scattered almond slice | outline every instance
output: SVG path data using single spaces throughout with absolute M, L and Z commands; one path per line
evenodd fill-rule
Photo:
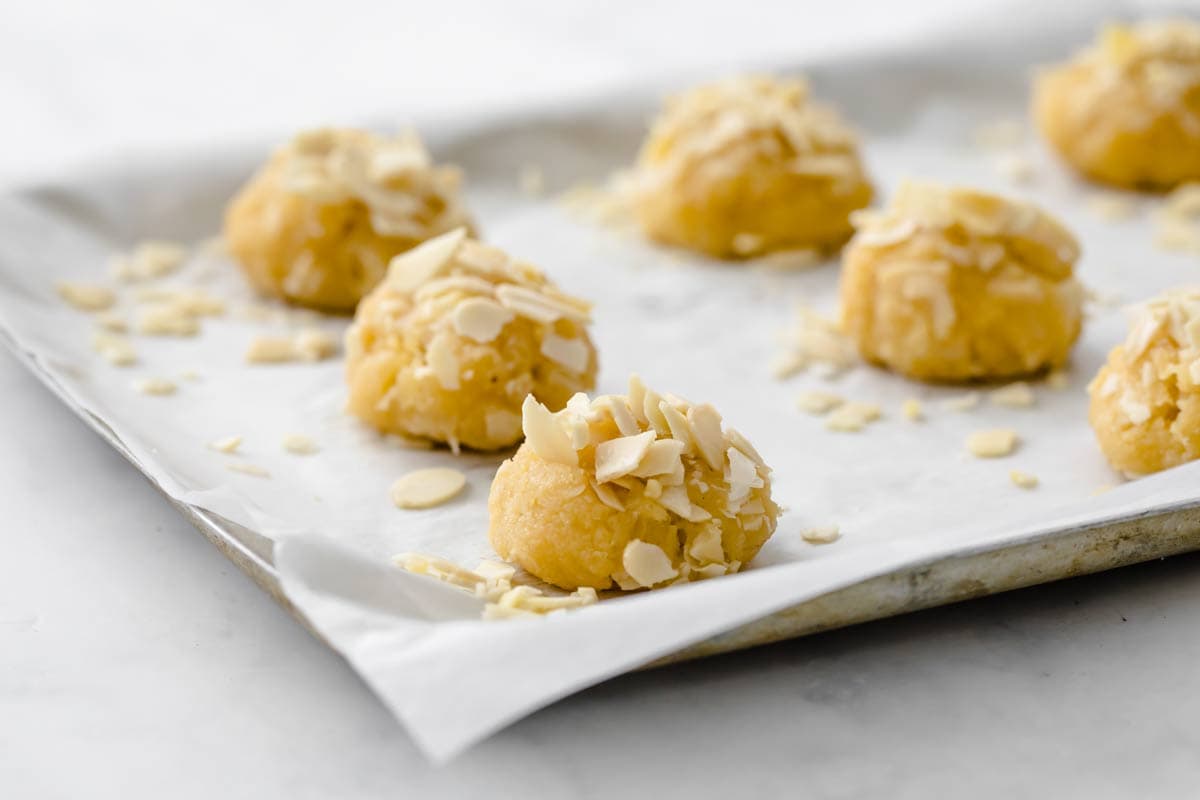
M 301 360 L 313 362 L 324 360 L 335 356 L 338 351 L 338 339 L 333 335 L 319 329 L 305 329 L 296 334 L 293 340 L 295 350 Z
M 1016 470 L 1012 470 L 1009 474 L 1011 482 L 1016 486 L 1023 489 L 1033 489 L 1037 487 L 1039 483 L 1038 478 L 1034 475 Z
M 177 270 L 188 255 L 185 247 L 174 242 L 149 240 L 138 244 L 129 254 L 116 257 L 112 260 L 111 270 L 115 278 L 127 281 L 141 281 L 161 278 Z
M 1013 431 L 1008 429 L 994 429 L 973 432 L 968 436 L 966 444 L 967 450 L 973 455 L 980 458 L 994 458 L 1008 456 L 1015 450 L 1018 440 L 1017 434 Z
M 1023 185 L 1033 182 L 1036 177 L 1036 169 L 1033 161 L 1022 153 L 1012 152 L 999 155 L 994 162 L 997 173 L 1002 177 L 1014 184 Z
M 922 405 L 920 401 L 914 398 L 909 398 L 902 403 L 901 410 L 902 416 L 906 419 L 912 422 L 918 422 L 924 420 L 924 413 Z
M 215 440 L 209 443 L 210 448 L 219 452 L 228 454 L 232 454 L 236 452 L 243 441 L 242 435 L 233 435 Z
M 230 471 L 261 478 L 271 478 L 270 472 L 264 468 L 257 465 L 248 463 L 235 461 L 226 463 L 226 469 Z
M 1009 149 L 1022 145 L 1026 137 L 1026 126 L 1018 119 L 999 119 L 978 125 L 973 133 L 973 143 L 977 148 L 986 150 Z
M 195 317 L 174 304 L 167 303 L 147 306 L 138 314 L 137 331 L 143 335 L 156 336 L 170 336 L 187 337 L 196 335 L 200 329 L 199 323 Z
M 1059 391 L 1067 389 L 1070 383 L 1070 379 L 1068 374 L 1060 370 L 1057 370 L 1050 373 L 1046 379 L 1046 384 L 1051 390 Z
M 827 525 L 808 528 L 801 531 L 800 536 L 804 541 L 815 545 L 828 544 L 838 540 L 841 536 L 840 529 L 838 525 Z
M 300 455 L 310 455 L 319 452 L 319 448 L 313 439 L 305 435 L 292 433 L 285 435 L 282 441 L 282 445 L 285 450 L 293 454 Z
M 640 587 L 649 588 L 675 578 L 678 574 L 666 553 L 658 546 L 634 538 L 625 547 L 622 558 L 622 566 L 631 579 Z
M 819 250 L 806 248 L 774 251 L 758 257 L 747 263 L 755 268 L 773 272 L 785 272 L 798 271 L 810 269 L 822 263 L 826 257 Z
M 1137 204 L 1130 198 L 1116 193 L 1097 193 L 1089 196 L 1085 203 L 1088 210 L 1093 214 L 1105 221 L 1112 222 L 1130 219 L 1137 214 Z
M 105 331 L 115 333 L 124 333 L 128 331 L 128 325 L 125 319 L 117 313 L 110 311 L 106 311 L 98 314 L 94 318 L 96 323 L 99 328 Z
M 466 475 L 460 471 L 452 468 L 437 467 L 417 470 L 410 472 L 396 480 L 391 487 L 391 498 L 397 507 L 405 509 L 425 509 L 445 503 L 459 494 L 466 485 Z
M 112 289 L 103 286 L 69 281 L 59 281 L 56 285 L 56 291 L 63 300 L 74 308 L 83 311 L 103 311 L 112 307 L 116 301 L 116 294 Z
M 135 390 L 143 394 L 155 396 L 164 396 L 174 394 L 177 388 L 176 384 L 168 379 L 151 377 L 135 380 L 133 384 Z
M 258 336 L 252 340 L 245 354 L 246 363 L 256 364 L 261 363 L 282 363 L 296 360 L 298 356 L 292 338 L 273 336 Z
M 103 358 L 114 366 L 128 366 L 137 362 L 137 355 L 131 342 L 125 337 L 121 335 L 100 331 L 93 336 L 92 345 L 94 350 Z
M 993 405 L 1014 408 L 1028 408 L 1034 406 L 1036 401 L 1035 394 L 1027 382 L 1016 382 L 991 391 L 989 395 L 989 399 Z
M 832 431 L 843 432 L 858 432 L 864 429 L 868 424 L 881 418 L 883 412 L 878 405 L 870 403 L 851 401 L 843 404 L 833 411 L 826 419 L 826 428 Z
M 816 390 L 801 393 L 797 399 L 797 406 L 803 412 L 815 415 L 822 415 L 831 411 L 844 403 L 844 398 L 836 394 Z
M 965 412 L 974 409 L 979 405 L 980 399 L 979 393 L 973 391 L 943 400 L 940 405 L 944 410 L 958 412 Z

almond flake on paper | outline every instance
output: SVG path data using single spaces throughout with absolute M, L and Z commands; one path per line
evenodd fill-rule
M 1018 437 L 1014 430 L 1003 429 L 995 429 L 972 432 L 967 438 L 966 445 L 968 452 L 979 458 L 996 458 L 1010 455 L 1016 448 L 1018 441 Z
M 1034 475 L 1013 469 L 1009 474 L 1010 479 L 1013 484 L 1018 487 L 1027 490 L 1036 488 L 1039 484 L 1038 478 Z
M 800 532 L 801 539 L 810 544 L 817 545 L 829 544 L 836 541 L 841 537 L 840 528 L 836 525 L 825 525 L 805 529 Z
M 270 472 L 264 468 L 254 464 L 239 462 L 230 462 L 225 465 L 227 470 L 247 475 L 266 479 L 271 477 Z
M 283 448 L 290 453 L 298 455 L 310 455 L 319 452 L 319 448 L 315 441 L 306 435 L 292 433 L 285 435 L 282 441 Z
M 390 493 L 394 503 L 399 509 L 426 509 L 440 505 L 452 499 L 462 491 L 467 483 L 465 474 L 454 468 L 437 467 L 416 470 L 403 475 L 393 483 Z
M 965 412 L 975 409 L 979 404 L 980 400 L 980 396 L 978 392 L 969 392 L 946 399 L 940 402 L 940 407 L 947 411 L 960 412 Z
M 56 285 L 56 290 L 61 299 L 74 308 L 83 311 L 103 311 L 112 307 L 116 301 L 116 294 L 112 289 L 103 286 L 70 281 L 59 281 Z
M 134 389 L 143 394 L 154 396 L 165 396 L 175 394 L 177 387 L 175 383 L 167 379 L 163 378 L 152 377 L 135 380 L 133 384 Z
M 124 281 L 137 282 L 161 278 L 176 271 L 187 258 L 187 248 L 175 242 L 150 240 L 137 244 L 130 253 L 115 257 L 111 263 L 111 271 L 114 277 Z
M 924 420 L 924 413 L 922 405 L 920 401 L 914 398 L 909 398 L 902 403 L 901 410 L 902 416 L 909 421 L 914 422 L 918 422 Z
M 803 412 L 815 415 L 823 415 L 833 410 L 844 403 L 844 398 L 834 393 L 815 390 L 801 393 L 797 398 L 797 407 Z
M 1011 408 L 1026 408 L 1033 407 L 1037 401 L 1035 395 L 1029 384 L 1023 381 L 1019 381 L 994 390 L 989 393 L 990 402 L 994 405 Z
M 138 361 L 136 352 L 131 342 L 124 335 L 99 331 L 93 336 L 92 347 L 98 354 L 112 365 L 121 367 L 133 365 Z
M 832 431 L 841 432 L 860 432 L 869 424 L 881 418 L 882 410 L 878 405 L 870 403 L 851 401 L 843 404 L 834 410 L 826 419 L 825 427 Z
M 243 437 L 240 435 L 232 435 L 209 442 L 209 447 L 214 450 L 222 453 L 229 454 L 235 453 L 243 442 Z

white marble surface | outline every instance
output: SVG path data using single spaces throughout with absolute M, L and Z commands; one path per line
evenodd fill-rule
M 590 797 L 661 794 L 847 797 L 1190 797 L 1200 777 L 1200 556 L 1183 557 L 609 682 L 525 720 L 443 769 L 428 768 L 393 720 L 338 658 L 318 644 L 200 537 L 154 490 L 5 354 L 0 359 L 0 797 L 450 797 L 465 796 Z M 890 5 L 843 1 L 837 9 L 744 2 L 709 11 L 673 2 L 649 2 L 619 13 L 607 4 L 445 3 L 421 11 L 357 2 L 336 5 L 214 2 L 185 7 L 125 1 L 102 4 L 52 2 L 0 8 L 0 93 L 7 111 L 0 176 L 11 181 L 121 150 L 239 136 L 394 106 L 448 111 L 459 97 L 502 103 L 518 85 L 533 93 L 560 94 L 649 70 L 711 63 L 736 67 L 790 50 L 829 51 L 901 35 L 990 2 Z M 430 78 L 429 60 L 448 48 L 462 53 Z M 687 8 L 684 35 L 664 36 L 665 25 Z M 324 39 L 331 60 L 311 56 Z

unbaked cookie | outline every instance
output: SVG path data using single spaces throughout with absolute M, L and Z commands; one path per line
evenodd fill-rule
M 1106 363 L 1089 386 L 1090 402 L 1089 418 L 1101 448 L 1111 465 L 1130 476 L 1148 474 L 1200 458 L 1200 289 L 1172 291 L 1147 304 L 1140 312 L 1125 342 L 1112 350 Z
M 1089 178 L 1122 187 L 1166 189 L 1185 181 L 1200 180 L 1200 24 L 1183 19 L 1108 26 L 1097 43 L 1064 64 L 1045 70 L 1035 81 L 1033 113 L 1045 137 L 1067 162 Z
M 383 282 L 361 302 L 345 338 L 350 412 L 384 432 L 423 438 L 488 451 L 512 446 L 521 439 L 521 404 L 528 394 L 557 410 L 575 393 L 593 387 L 598 358 L 587 331 L 591 304 L 560 292 L 538 269 L 471 239 L 462 228 L 432 240 L 394 259 Z
M 294 303 L 328 311 L 349 312 L 383 278 L 389 259 L 428 239 L 471 223 L 459 199 L 461 175 L 455 166 L 434 166 L 420 141 L 413 133 L 389 138 L 358 130 L 321 129 L 300 134 L 277 151 L 268 162 L 241 190 L 227 209 L 224 234 L 232 253 L 257 291 Z
M 775 529 L 779 508 L 771 499 L 770 471 L 753 447 L 735 430 L 723 427 L 721 417 L 713 407 L 654 392 L 633 377 L 627 396 L 573 397 L 564 411 L 553 413 L 530 397 L 522 409 L 526 440 L 514 457 L 501 465 L 493 481 L 489 501 L 491 542 L 497 553 L 541 579 L 565 589 L 581 587 L 634 589 L 649 588 L 736 572 L 757 553 Z
M 1072 271 L 1080 252 L 1076 239 L 1053 218 L 1030 205 L 971 190 L 926 183 L 905 183 L 884 212 L 857 212 L 853 218 L 858 231 L 845 253 L 841 284 L 842 324 L 864 358 L 917 379 L 936 381 L 1007 378 L 1029 374 L 1064 363 L 1081 330 L 1082 290 Z
M 638 221 L 651 238 L 722 258 L 746 258 L 777 250 L 838 246 L 850 237 L 849 213 L 869 204 L 873 193 L 859 156 L 855 135 L 833 110 L 810 99 L 808 85 L 801 80 L 781 80 L 755 76 L 728 80 L 696 88 L 672 99 L 655 122 L 642 149 L 632 183 L 632 203 Z

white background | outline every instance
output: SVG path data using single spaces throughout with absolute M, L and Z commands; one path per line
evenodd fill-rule
M 395 723 L 338 658 L 314 641 L 188 526 L 140 477 L 4 354 L 0 365 L 0 797 L 337 797 L 498 795 L 584 797 L 679 792 L 837 797 L 1015 796 L 1190 796 L 1200 775 L 1200 627 L 1200 556 L 1185 557 L 610 682 L 523 721 L 440 771 L 427 767 Z M 708 67 L 735 69 L 774 57 L 818 55 L 899 41 L 911 32 L 960 24 L 999 2 L 680 3 L 440 2 L 435 4 L 275 2 L 136 3 L 7 3 L 0 7 L 0 178 L 9 183 L 132 152 L 278 134 L 302 125 L 386 113 L 398 118 L 493 108 L 535 96 L 563 96 L 658 71 Z

